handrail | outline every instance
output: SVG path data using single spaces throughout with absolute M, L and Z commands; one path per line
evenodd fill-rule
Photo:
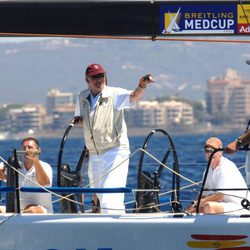
M 46 188 L 48 191 L 52 191 L 56 193 L 64 192 L 75 193 L 131 193 L 133 189 L 129 188 L 89 188 L 71 187 L 70 188 L 64 187 L 48 187 Z M 36 187 L 22 187 L 21 186 L 20 191 L 25 192 L 45 192 L 47 191 L 42 188 Z

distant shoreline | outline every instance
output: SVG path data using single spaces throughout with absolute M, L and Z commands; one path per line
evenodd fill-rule
M 173 128 L 169 129 L 163 128 L 159 128 L 165 130 L 168 134 L 173 135 L 190 135 L 195 134 L 193 135 L 202 134 L 208 134 L 208 133 L 216 135 L 221 134 L 232 133 L 236 133 L 240 134 L 244 132 L 245 128 L 239 128 L 221 126 L 221 127 L 217 126 L 217 127 L 213 126 L 215 127 L 206 128 L 202 127 L 184 128 Z M 0 140 L 20 140 L 26 137 L 31 136 L 35 137 L 39 139 L 44 138 L 62 138 L 66 130 L 66 127 L 64 131 L 63 129 L 57 130 L 50 130 L 34 131 L 34 133 L 22 132 L 21 132 L 14 134 L 8 134 L 4 139 L 4 135 Z M 144 136 L 146 137 L 152 130 L 157 129 L 157 128 L 128 128 L 128 136 Z M 82 128 L 78 127 L 76 127 L 71 129 L 70 134 L 69 132 L 68 137 L 73 138 L 80 138 L 83 136 L 82 133 Z

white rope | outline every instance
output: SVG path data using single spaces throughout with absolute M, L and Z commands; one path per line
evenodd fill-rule
M 164 164 L 156 158 L 151 154 L 145 150 L 141 148 L 138 149 L 145 153 L 157 162 L 162 166 L 167 169 L 171 172 L 187 181 L 195 185 L 197 185 L 197 183 L 186 177 L 175 171 L 171 168 Z
M 139 148 L 138 148 L 128 157 L 116 166 L 106 173 L 87 185 L 83 187 L 86 188 L 95 183 L 106 176 L 119 167 L 126 161 L 128 160 L 140 151 L 141 151 L 145 153 L 154 160 L 162 166 L 171 172 L 187 181 L 191 183 L 190 185 L 185 186 L 179 189 L 181 190 L 194 186 L 196 186 L 201 187 L 200 182 L 201 184 L 201 181 L 197 182 L 195 182 L 188 178 L 175 171 L 171 168 L 161 162 L 155 157 L 147 151 L 145 149 Z M 9 164 L 4 158 L 0 156 L 0 158 L 3 162 L 21 175 L 27 179 L 29 179 L 32 183 L 41 188 L 47 192 L 59 198 L 51 202 L 51 204 L 58 202 L 64 199 L 71 202 L 79 205 L 83 205 L 82 203 L 68 198 L 69 197 L 75 193 L 72 193 L 65 196 L 63 196 L 52 191 L 28 178 L 22 173 L 18 170 Z M 146 192 L 144 191 L 153 192 L 158 192 L 161 190 L 155 189 L 132 189 L 132 193 L 139 192 Z M 175 192 L 178 190 L 169 190 L 158 195 L 161 196 L 166 195 L 173 192 Z M 171 203 L 169 202 L 167 203 L 163 203 L 156 205 L 156 207 L 160 206 Z M 134 200 L 124 204 L 135 203 L 136 201 Z M 113 210 L 122 210 L 120 209 L 108 208 L 106 209 Z M 135 210 L 137 209 L 135 208 L 131 209 L 126 209 L 126 211 Z M 236 196 L 236 197 L 241 198 L 246 198 L 247 196 L 247 190 L 246 193 L 246 197 L 240 197 Z M 91 207 L 90 206 L 90 205 L 85 204 L 85 206 Z M 48 205 L 46 204 L 41 204 L 44 205 Z M 151 209 L 153 207 L 151 206 L 150 206 Z M 240 167 L 243 168 L 244 166 Z M 145 208 L 147 209 L 150 207 Z

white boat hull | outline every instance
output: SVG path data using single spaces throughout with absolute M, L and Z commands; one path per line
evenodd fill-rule
M 173 214 L 161 214 L 131 214 L 121 215 L 81 214 L 72 215 L 68 214 L 40 215 L 22 215 L 4 214 L 0 216 L 0 249 L 39 250 L 127 250 L 170 250 L 201 249 L 220 249 L 228 243 L 231 247 L 239 245 L 245 248 L 233 248 L 236 249 L 250 249 L 250 217 L 243 217 L 232 215 L 213 215 L 173 216 Z M 211 235 L 226 235 L 235 236 L 244 235 L 245 239 L 239 240 L 223 241 L 199 240 L 192 238 L 193 234 L 208 237 Z M 189 242 L 196 242 L 191 247 Z M 198 246 L 203 244 L 202 248 Z

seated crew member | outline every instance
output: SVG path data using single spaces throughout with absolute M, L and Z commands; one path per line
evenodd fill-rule
M 47 163 L 39 160 L 39 156 L 41 152 L 38 141 L 34 137 L 29 137 L 22 140 L 22 148 L 25 152 L 23 167 L 19 170 L 23 175 L 19 174 L 19 187 L 38 187 L 37 183 L 42 186 L 52 186 L 52 167 Z M 20 208 L 23 213 L 53 213 L 52 201 L 51 193 L 36 193 L 20 192 Z M 4 164 L 0 163 L 0 180 L 6 180 L 6 176 L 4 170 Z
M 208 214 L 211 213 L 242 213 L 243 206 L 242 208 L 241 202 L 244 198 L 248 198 L 247 186 L 243 177 L 238 169 L 234 163 L 228 159 L 222 156 L 222 151 L 217 151 L 213 156 L 209 169 L 205 185 L 205 189 L 233 189 L 242 188 L 247 190 L 239 191 L 234 190 L 222 191 L 204 191 L 202 199 L 200 201 L 199 208 L 199 212 Z M 205 156 L 208 162 L 212 152 L 216 149 L 222 148 L 222 143 L 220 139 L 216 137 L 210 137 L 206 142 L 204 147 L 205 151 Z M 197 199 L 187 209 L 188 212 L 196 212 Z

